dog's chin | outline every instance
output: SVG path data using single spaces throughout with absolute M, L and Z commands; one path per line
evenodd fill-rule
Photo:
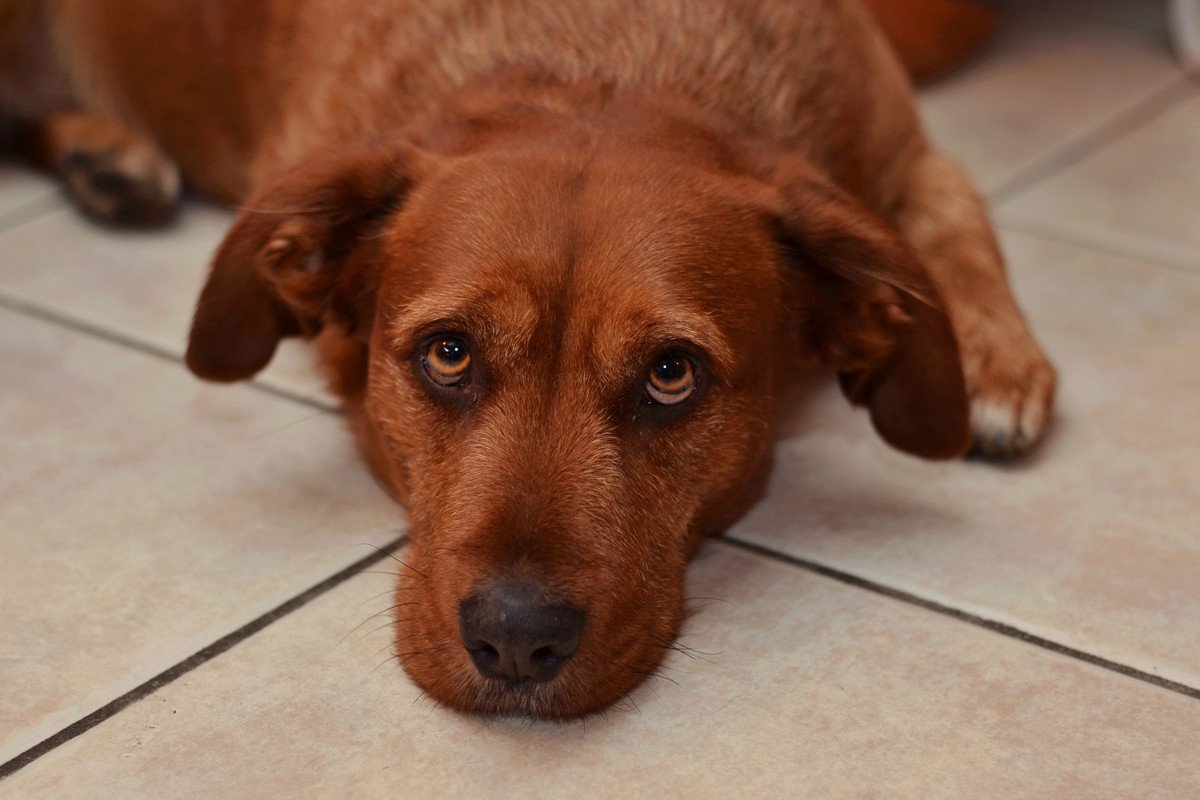
M 423 695 L 460 712 L 488 716 L 511 716 L 542 720 L 567 721 L 595 714 L 617 704 L 654 673 L 666 652 L 671 634 L 662 639 L 663 645 L 653 644 L 658 634 L 646 631 L 646 640 L 620 653 L 579 653 L 568 662 L 558 676 L 547 682 L 526 681 L 518 683 L 486 678 L 476 671 L 461 644 L 449 641 L 400 655 L 400 661 L 405 671 L 423 691 Z
M 447 706 L 465 713 L 493 717 L 512 717 L 535 720 L 564 721 L 581 718 L 601 711 L 617 702 L 637 685 L 633 680 L 630 686 L 614 693 L 610 691 L 600 695 L 573 687 L 563 677 L 548 683 L 535 683 L 509 684 L 476 676 L 460 686 L 459 690 L 438 699 Z

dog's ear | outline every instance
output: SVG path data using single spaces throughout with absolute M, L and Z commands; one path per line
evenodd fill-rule
M 186 359 L 191 372 L 208 380 L 231 381 L 252 377 L 269 362 L 281 338 L 294 335 L 315 336 L 326 324 L 337 324 L 353 335 L 370 323 L 377 285 L 379 228 L 403 201 L 421 167 L 422 154 L 403 142 L 384 142 L 355 148 L 303 165 L 284 176 L 248 202 L 218 250 L 196 308 Z
M 814 349 L 823 363 L 837 370 L 842 390 L 853 404 L 868 406 L 874 427 L 887 442 L 901 450 L 927 458 L 961 457 L 970 445 L 969 406 L 958 345 L 942 302 L 914 251 L 883 220 L 801 160 L 781 165 L 775 180 L 783 206 L 776 219 L 788 266 L 793 302 L 805 345 Z

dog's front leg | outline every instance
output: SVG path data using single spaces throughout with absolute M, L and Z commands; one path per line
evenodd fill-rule
M 181 183 L 178 169 L 153 141 L 111 120 L 88 113 L 71 111 L 50 113 L 31 125 L 22 137 L 25 151 L 33 160 L 62 177 L 73 200 L 88 213 L 105 222 L 142 225 L 158 224 L 171 215 L 180 195 Z
M 1041 438 L 1049 419 L 1056 388 L 1056 373 L 1026 324 L 1007 283 L 1003 261 L 983 201 L 959 166 L 944 155 L 930 151 L 916 161 L 908 174 L 894 222 L 923 260 L 946 304 L 962 353 L 966 382 L 971 401 L 971 421 L 976 451 L 992 457 L 1014 456 L 1028 450 Z

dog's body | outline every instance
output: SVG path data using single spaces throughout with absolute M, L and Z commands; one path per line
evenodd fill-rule
M 84 110 L 145 132 L 169 154 L 196 188 L 230 202 L 238 202 L 289 167 L 334 143 L 416 126 L 445 111 L 446 100 L 467 85 L 493 82 L 496 76 L 519 69 L 530 78 L 672 92 L 730 114 L 761 133 L 797 147 L 849 187 L 863 193 L 881 190 L 889 165 L 923 146 L 902 75 L 885 45 L 855 6 L 832 3 L 815 15 L 810 2 L 748 2 L 700 5 L 620 0 L 551 6 L 533 1 L 496 3 L 467 1 L 322 3 L 281 0 L 251 4 L 192 0 L 166 5 L 152 1 L 8 0 L 11 15 L 40 16 L 40 41 L 22 49 L 4 71 L 14 77 L 0 94 L 14 110 L 41 117 L 49 111 Z
M 82 203 L 98 215 L 159 215 L 171 202 L 172 160 L 192 186 L 246 208 L 223 245 L 197 310 L 188 359 L 197 374 L 222 381 L 248 377 L 267 363 L 281 335 L 314 335 L 365 454 L 383 483 L 410 508 L 415 573 L 399 596 L 415 610 L 399 616 L 399 648 L 410 674 L 437 697 L 463 709 L 569 716 L 600 709 L 630 689 L 655 665 L 680 624 L 684 564 L 702 537 L 737 518 L 764 459 L 780 386 L 798 367 L 821 363 L 838 370 L 850 399 L 869 407 L 877 429 L 893 445 L 927 457 L 1020 452 L 1039 439 L 1053 399 L 1054 375 L 1015 308 L 982 203 L 957 167 L 926 144 L 902 70 L 864 9 L 855 0 L 588 0 L 553 5 L 542 0 L 215 1 L 10 0 L 0 101 L 36 123 L 31 150 L 65 175 Z

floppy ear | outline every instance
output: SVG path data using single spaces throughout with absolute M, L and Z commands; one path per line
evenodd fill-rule
M 894 447 L 929 459 L 963 456 L 970 443 L 969 408 L 958 345 L 939 295 L 910 246 L 880 218 L 805 163 L 788 163 L 776 177 L 783 204 L 779 222 L 790 266 L 802 336 L 825 363 L 838 371 L 841 388 L 852 403 L 868 407 L 876 431 Z
M 218 251 L 196 306 L 186 359 L 191 372 L 207 380 L 230 381 L 249 378 L 268 364 L 281 337 L 297 335 L 314 336 L 327 324 L 337 324 L 353 336 L 368 324 L 373 308 L 377 279 L 378 226 L 399 206 L 412 183 L 419 155 L 411 146 L 396 141 L 357 148 L 294 169 L 251 200 L 235 222 Z

